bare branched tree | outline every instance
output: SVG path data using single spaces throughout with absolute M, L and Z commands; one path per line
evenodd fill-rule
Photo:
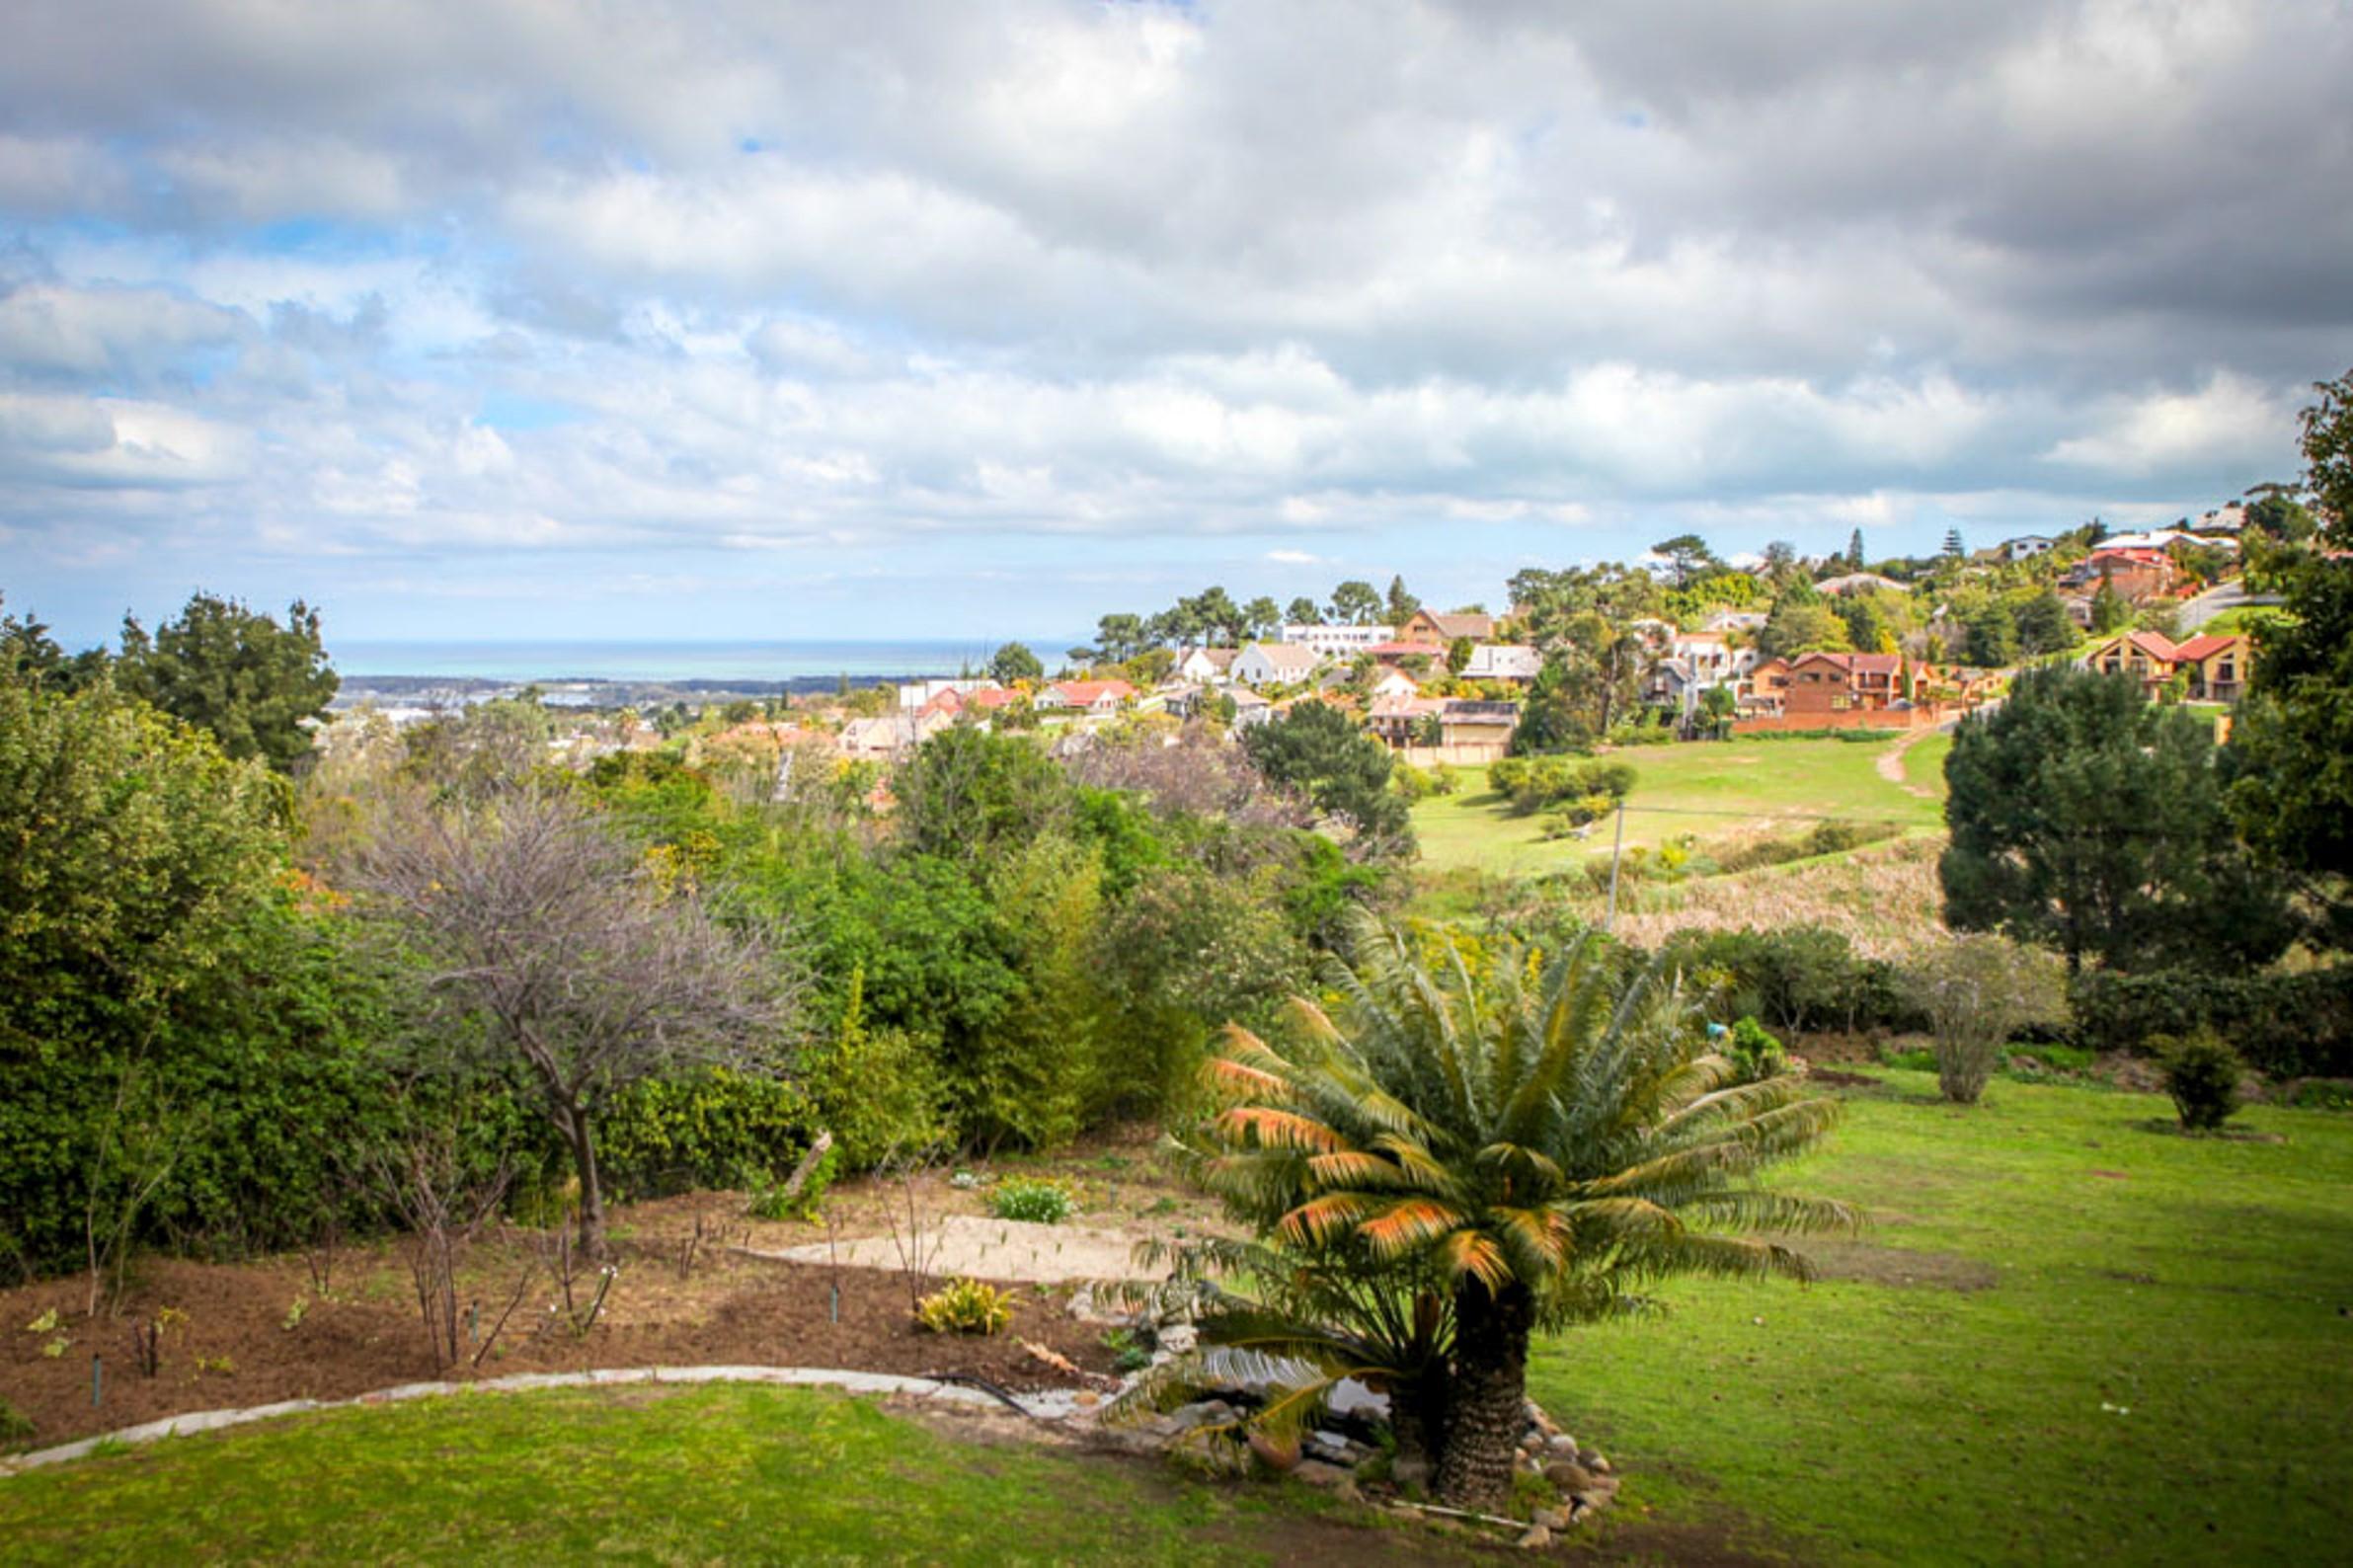
M 444 1051 L 482 1050 L 524 1065 L 544 1110 L 573 1155 L 580 1183 L 579 1241 L 590 1258 L 604 1257 L 604 1214 L 594 1136 L 598 1117 L 614 1092 L 642 1079 L 693 1065 L 726 1064 L 748 1070 L 782 1070 L 805 980 L 775 930 L 746 935 L 716 922 L 696 890 L 652 877 L 641 856 L 586 804 L 561 792 L 515 791 L 485 801 L 431 804 L 411 795 L 390 800 L 345 872 L 362 913 L 395 932 L 416 959 L 427 1017 L 444 1027 L 425 1031 Z

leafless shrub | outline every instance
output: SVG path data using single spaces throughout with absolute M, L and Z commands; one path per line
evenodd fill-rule
M 424 1331 L 437 1370 L 456 1365 L 461 1355 L 461 1330 L 457 1279 L 464 1255 L 505 1195 L 511 1172 L 504 1156 L 489 1173 L 469 1172 L 460 1157 L 454 1132 L 446 1126 L 425 1126 L 412 1129 L 373 1157 L 373 1173 L 380 1192 L 402 1218 L 408 1230 L 400 1246 L 411 1277 Z
M 2064 1016 L 2064 982 L 2055 957 L 1992 935 L 1970 935 L 1951 939 L 1920 955 L 1906 971 L 1907 981 L 1931 1022 L 1940 1094 L 1958 1104 L 1975 1104 L 2002 1058 L 2004 1047 L 2017 1030 Z
M 880 1180 L 897 1184 L 896 1202 L 884 1212 L 902 1279 L 909 1294 L 910 1314 L 917 1311 L 944 1238 L 935 1218 L 921 1199 L 920 1183 L 936 1171 L 940 1150 L 934 1144 L 893 1153 L 878 1165 L 875 1174 Z
M 1171 737 L 1148 731 L 1098 736 L 1098 744 L 1066 758 L 1066 767 L 1075 782 L 1092 787 L 1132 791 L 1144 797 L 1159 814 L 1221 818 L 1239 826 L 1307 826 L 1314 821 L 1314 810 L 1296 792 L 1268 781 L 1241 750 L 1212 726 L 1196 720 Z
M 801 967 L 769 931 L 754 936 L 720 924 L 692 884 L 663 878 L 587 804 L 562 791 L 517 790 L 481 803 L 434 803 L 413 794 L 392 796 L 346 870 L 361 912 L 411 953 L 420 1029 L 414 1064 L 463 1071 L 486 1063 L 465 1059 L 470 1051 L 501 1066 L 520 1059 L 544 1111 L 572 1153 L 580 1183 L 579 1243 L 591 1259 L 604 1257 L 604 1207 L 595 1146 L 595 1125 L 612 1093 L 632 1083 L 687 1065 L 725 1063 L 752 1071 L 779 1067 L 805 983 Z
M 534 1234 L 534 1243 L 541 1267 L 555 1283 L 561 1302 L 550 1302 L 548 1326 L 559 1326 L 577 1339 L 586 1337 L 598 1318 L 618 1273 L 618 1264 L 602 1263 L 576 1245 L 572 1226 L 560 1224 L 548 1232 Z

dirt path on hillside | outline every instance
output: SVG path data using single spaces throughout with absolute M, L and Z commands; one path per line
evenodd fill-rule
M 1874 766 L 1880 776 L 1917 798 L 1936 800 L 1936 793 L 1929 788 L 1912 783 L 1905 775 L 1903 759 L 1909 749 L 1929 736 L 1940 733 L 1937 729 L 1914 730 L 1895 742 L 1874 758 Z

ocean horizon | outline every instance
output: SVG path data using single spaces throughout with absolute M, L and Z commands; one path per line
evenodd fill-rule
M 378 677 L 476 679 L 507 681 L 601 680 L 655 682 L 700 680 L 780 681 L 818 677 L 941 676 L 982 666 L 1003 642 L 1024 641 L 1051 669 L 1079 639 L 952 639 L 718 640 L 337 640 L 326 650 L 336 669 L 348 679 Z

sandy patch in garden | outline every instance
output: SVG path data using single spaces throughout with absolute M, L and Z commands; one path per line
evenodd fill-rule
M 1051 1284 L 1099 1279 L 1142 1279 L 1156 1276 L 1134 1262 L 1135 1236 L 1114 1231 L 970 1215 L 943 1215 L 925 1222 L 917 1271 L 933 1277 L 967 1276 L 994 1281 Z M 910 1266 L 908 1241 L 886 1234 L 833 1243 L 817 1242 L 754 1255 L 802 1264 L 902 1271 Z

